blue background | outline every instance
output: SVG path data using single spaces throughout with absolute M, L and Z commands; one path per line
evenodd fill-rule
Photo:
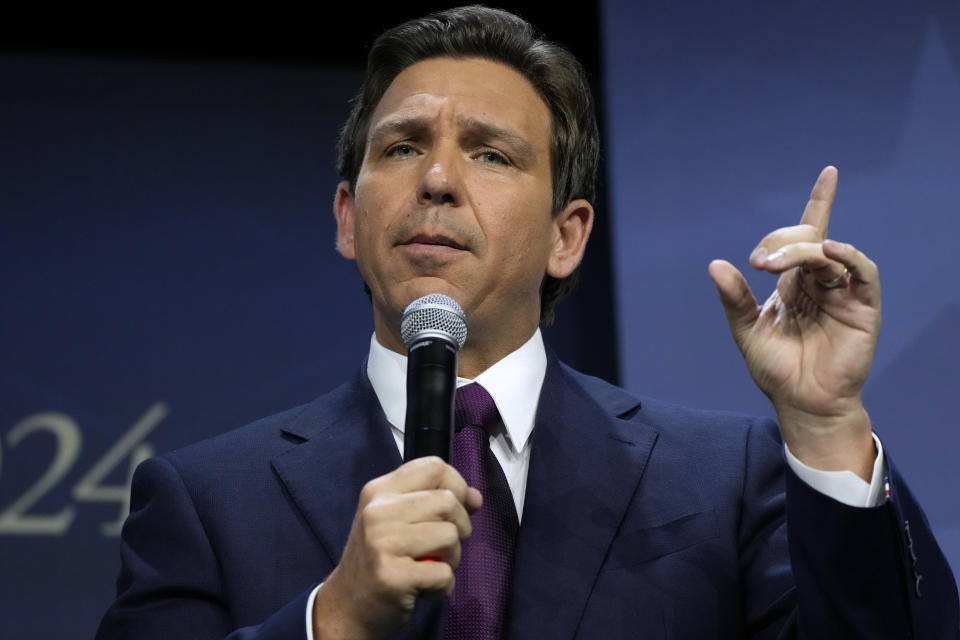
M 9 53 L 0 56 L 0 300 L 0 515 L 28 491 L 53 462 L 59 443 L 48 430 L 10 436 L 27 417 L 57 411 L 45 421 L 72 421 L 79 439 L 64 474 L 27 512 L 32 515 L 74 514 L 60 535 L 0 533 L 0 637 L 89 638 L 113 595 L 118 540 L 101 529 L 123 511 L 122 500 L 92 501 L 74 488 L 150 409 L 150 428 L 115 460 L 102 484 L 125 486 L 132 458 L 181 446 L 316 397 L 358 366 L 372 330 L 368 304 L 353 266 L 335 254 L 331 205 L 335 179 L 331 149 L 361 75 L 355 68 Z M 603 66 L 593 71 L 603 90 L 607 184 L 599 230 L 586 261 L 586 290 L 559 308 L 561 322 L 547 334 L 562 356 L 641 393 L 697 406 L 769 413 L 767 402 L 753 386 L 730 337 L 706 265 L 722 256 L 746 271 L 749 251 L 769 229 L 796 223 L 819 168 L 829 163 L 840 167 L 840 187 L 830 235 L 854 243 L 879 263 L 884 285 L 884 331 L 865 397 L 878 433 L 919 496 L 954 567 L 960 566 L 960 477 L 955 470 L 960 444 L 948 405 L 960 379 L 960 292 L 954 242 L 960 230 L 960 3 L 870 3 L 869 8 L 823 2 L 634 3 L 609 0 L 599 7 Z M 747 274 L 759 297 L 772 290 L 772 277 Z M 589 306 L 604 306 L 601 331 L 591 331 Z M 611 290 L 604 287 L 607 264 L 613 271 Z
M 634 2 L 611 0 L 602 5 L 609 191 L 622 385 L 635 391 L 691 405 L 770 415 L 772 408 L 753 385 L 731 338 L 706 265 L 714 258 L 727 258 L 744 272 L 761 302 L 774 289 L 774 277 L 751 270 L 746 259 L 757 242 L 772 229 L 797 223 L 821 167 L 834 163 L 841 177 L 830 228 L 831 237 L 854 244 L 879 264 L 883 290 L 883 330 L 864 399 L 878 435 L 919 498 L 954 569 L 960 565 L 960 438 L 953 403 L 960 388 L 960 267 L 956 258 L 960 215 L 960 3 L 715 2 Z
M 72 489 L 115 442 L 157 402 L 167 413 L 144 440 L 156 452 L 167 451 L 308 400 L 333 387 L 360 362 L 372 330 L 366 297 L 353 267 L 334 252 L 335 231 L 330 206 L 336 181 L 329 154 L 360 76 L 357 72 L 217 64 L 10 56 L 0 62 L 7 93 L 0 106 L 4 129 L 2 206 L 4 231 L 0 239 L 4 308 L 0 321 L 3 344 L 0 366 L 0 511 L 24 493 L 52 462 L 57 444 L 51 433 L 32 433 L 13 447 L 9 434 L 20 420 L 39 412 L 60 411 L 75 421 L 82 435 L 80 453 L 70 470 L 28 513 L 50 515 L 71 504 L 77 516 L 62 536 L 0 535 L 0 629 L 23 629 L 6 637 L 90 637 L 112 597 L 119 563 L 117 538 L 103 535 L 100 523 L 115 521 L 122 505 L 75 500 Z M 106 479 L 107 485 L 127 482 L 128 457 Z

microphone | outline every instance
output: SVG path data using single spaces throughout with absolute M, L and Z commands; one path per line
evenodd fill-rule
M 404 463 L 419 457 L 436 455 L 449 463 L 454 424 L 454 402 L 456 387 L 457 355 L 466 340 L 467 326 L 464 310 L 452 299 L 442 294 L 431 294 L 413 301 L 404 311 L 401 321 L 401 337 L 408 350 L 406 390 L 407 398 L 404 435 Z

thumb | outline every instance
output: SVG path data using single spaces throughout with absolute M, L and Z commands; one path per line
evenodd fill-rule
M 730 263 L 724 260 L 715 260 L 710 263 L 708 271 L 717 288 L 733 337 L 737 344 L 741 345 L 741 336 L 752 327 L 759 314 L 758 304 L 744 277 L 739 270 Z

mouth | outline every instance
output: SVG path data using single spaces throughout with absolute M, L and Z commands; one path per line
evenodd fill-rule
M 440 234 L 416 234 L 402 243 L 404 245 L 424 245 L 442 247 L 447 247 L 458 250 L 464 250 L 467 248 L 450 237 Z

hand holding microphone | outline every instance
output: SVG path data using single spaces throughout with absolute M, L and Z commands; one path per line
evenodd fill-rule
M 313 619 L 315 638 L 387 638 L 410 620 L 418 597 L 450 594 L 454 586 L 453 571 L 460 561 L 461 544 L 472 532 L 469 515 L 483 504 L 480 492 L 468 486 L 459 473 L 449 464 L 458 353 L 466 338 L 466 323 L 463 311 L 451 298 L 433 293 L 411 303 L 403 314 L 401 335 L 408 348 L 407 412 L 405 425 L 404 464 L 392 472 L 369 481 L 361 492 L 351 530 L 340 562 L 321 587 L 314 602 Z

